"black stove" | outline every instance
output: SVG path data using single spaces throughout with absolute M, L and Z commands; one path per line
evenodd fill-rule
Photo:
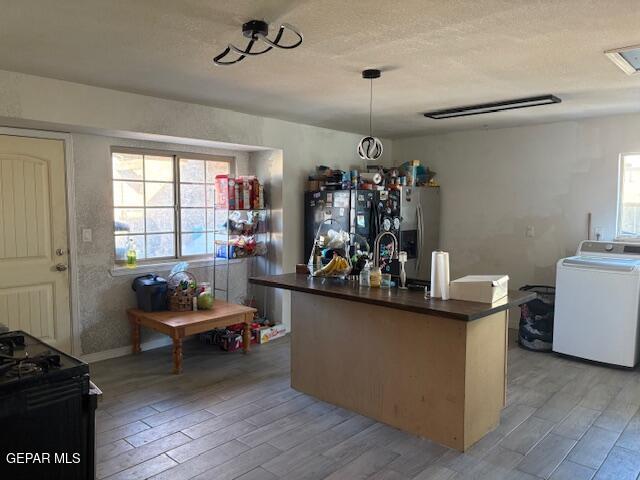
M 0 333 L 0 429 L 4 432 L 0 436 L 0 472 L 11 474 L 6 478 L 83 480 L 95 478 L 95 412 L 99 390 L 90 382 L 87 364 L 48 345 L 40 340 L 22 331 Z
M 0 334 L 0 393 L 10 391 L 14 388 L 23 388 L 27 384 L 34 384 L 53 381 L 89 373 L 89 367 L 85 363 L 51 347 L 43 342 L 22 331 L 14 331 Z

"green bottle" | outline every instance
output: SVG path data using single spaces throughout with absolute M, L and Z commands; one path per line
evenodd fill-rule
M 128 249 L 126 253 L 126 266 L 129 268 L 135 268 L 137 264 L 137 255 L 135 241 L 133 238 L 129 238 L 128 245 Z

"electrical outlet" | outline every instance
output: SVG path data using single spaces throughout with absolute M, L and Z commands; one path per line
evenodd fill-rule
M 535 229 L 533 225 L 528 225 L 526 229 L 525 237 L 531 238 L 535 237 Z
M 85 242 L 92 242 L 92 230 L 90 229 L 83 229 L 82 232 L 82 241 Z
M 598 226 L 595 226 L 594 229 L 594 234 L 595 240 L 601 240 L 602 238 L 602 227 Z

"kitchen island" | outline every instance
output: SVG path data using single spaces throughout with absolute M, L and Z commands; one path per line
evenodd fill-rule
M 487 304 L 454 300 L 425 299 L 423 291 L 361 287 L 355 281 L 326 278 L 314 278 L 304 274 L 284 274 L 249 279 L 251 283 L 292 291 L 291 384 L 294 389 L 445 445 L 464 451 L 497 426 L 506 397 L 506 365 L 508 309 L 534 299 L 536 294 L 514 291 L 497 303 Z

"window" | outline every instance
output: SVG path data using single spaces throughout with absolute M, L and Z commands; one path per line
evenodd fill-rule
M 214 181 L 217 174 L 229 174 L 228 164 L 219 161 L 179 158 L 180 182 L 180 200 L 181 234 L 182 256 L 213 254 L 214 244 L 214 216 L 213 212 L 214 196 Z
M 185 156 L 148 152 L 126 151 L 114 151 L 112 155 L 113 181 L 115 254 L 117 262 L 124 262 L 130 241 L 134 242 L 138 259 L 142 261 L 207 255 L 213 252 L 213 215 L 214 181 L 216 174 L 230 174 L 231 159 L 217 157 Z
M 640 236 L 640 154 L 622 154 L 620 158 L 619 176 L 618 207 L 617 232 L 617 237 L 635 237 Z

